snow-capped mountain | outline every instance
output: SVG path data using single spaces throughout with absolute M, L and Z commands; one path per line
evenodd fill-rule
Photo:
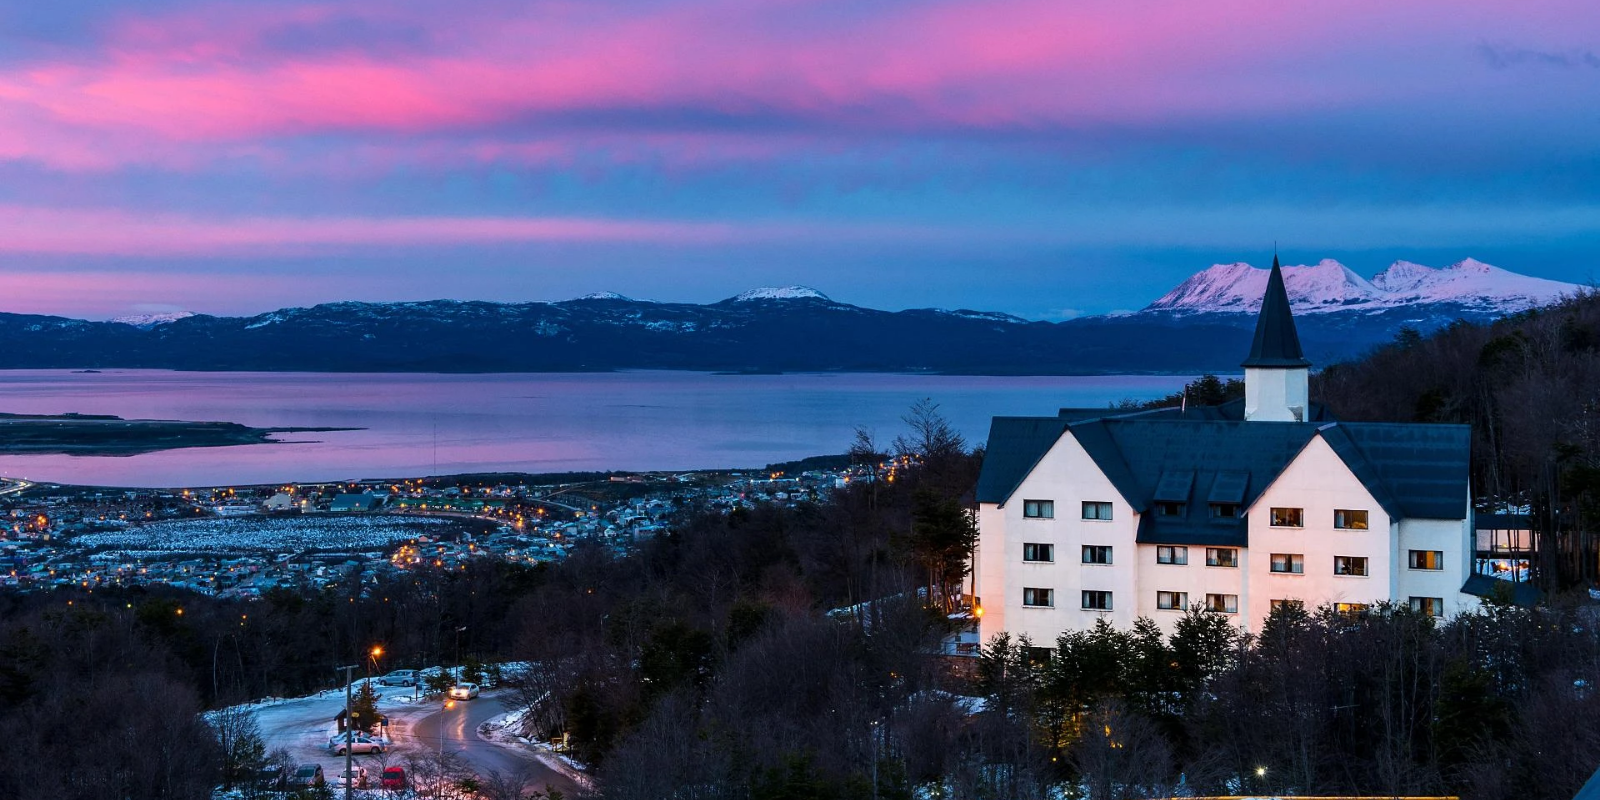
M 195 316 L 194 312 L 182 311 L 171 312 L 149 313 L 116 317 L 109 321 L 143 329 L 147 329 L 166 324 L 190 317 Z
M 761 287 L 746 291 L 730 299 L 734 303 L 768 300 L 793 300 L 806 299 L 832 302 L 830 298 L 818 290 L 809 287 L 797 285 L 782 287 Z
M 1283 266 L 1284 282 L 1296 314 L 1344 312 L 1379 312 L 1430 305 L 1490 314 L 1513 313 L 1549 303 L 1581 290 L 1578 285 L 1521 275 L 1470 258 L 1439 269 L 1407 261 L 1397 261 L 1368 281 L 1335 260 L 1325 259 L 1314 265 Z M 1143 310 L 1179 315 L 1214 313 L 1249 314 L 1258 311 L 1270 270 L 1243 263 L 1216 265 L 1195 274 Z

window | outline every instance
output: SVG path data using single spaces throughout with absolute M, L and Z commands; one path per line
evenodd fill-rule
M 1082 562 L 1088 564 L 1112 564 L 1112 546 L 1090 545 L 1084 545 L 1082 548 Z
M 1053 562 L 1053 544 L 1045 543 L 1023 543 L 1023 561 L 1028 562 Z
M 1053 518 L 1053 501 L 1049 500 L 1024 500 L 1024 518 L 1049 519 Z
M 1187 546 L 1157 546 L 1157 564 L 1187 565 Z
M 1303 601 L 1291 599 L 1274 599 L 1270 601 L 1270 609 L 1275 612 L 1281 609 L 1303 609 L 1304 606 Z
M 1275 507 L 1270 509 L 1270 525 L 1274 527 L 1303 527 L 1303 508 L 1281 508 Z
M 1188 604 L 1188 597 L 1187 592 L 1157 591 L 1157 608 L 1163 610 L 1183 610 L 1187 608 Z
M 1210 503 L 1211 514 L 1212 518 L 1227 519 L 1237 518 L 1239 510 L 1239 504 L 1233 503 Z
M 1023 588 L 1023 605 L 1031 607 L 1054 607 L 1053 590 L 1044 588 Z
M 1210 611 L 1224 613 L 1238 613 L 1238 596 L 1233 594 L 1206 594 L 1206 608 Z
M 1082 503 L 1082 518 L 1086 520 L 1099 520 L 1106 521 L 1112 519 L 1112 503 L 1108 502 L 1094 501 L 1087 501 Z
M 1358 576 L 1366 576 L 1368 572 L 1368 558 L 1352 556 L 1334 556 L 1334 571 L 1335 575 Z
M 1108 591 L 1086 590 L 1082 592 L 1082 608 L 1086 610 L 1093 610 L 1108 611 L 1112 609 L 1112 593 Z
M 1053 649 L 1046 647 L 1029 646 L 1026 651 L 1026 657 L 1029 663 L 1033 665 L 1044 665 L 1049 663 L 1053 657 Z
M 1348 615 L 1358 615 L 1363 614 L 1368 610 L 1368 605 L 1363 603 L 1335 603 L 1335 612 Z
M 1359 530 L 1368 530 L 1368 510 L 1359 510 L 1337 509 L 1334 512 L 1334 525 L 1335 529 Z
M 1238 568 L 1238 550 L 1234 548 L 1206 548 L 1206 566 Z
M 1444 613 L 1443 599 L 1430 597 L 1409 597 L 1411 611 L 1434 617 L 1442 617 Z
M 1443 551 L 1411 550 L 1409 554 L 1409 568 L 1416 570 L 1443 570 Z
M 1276 573 L 1302 574 L 1304 565 L 1303 554 L 1271 554 L 1271 572 Z
M 1156 503 L 1156 512 L 1158 516 L 1167 517 L 1181 516 L 1183 513 L 1183 504 L 1178 502 L 1163 501 Z

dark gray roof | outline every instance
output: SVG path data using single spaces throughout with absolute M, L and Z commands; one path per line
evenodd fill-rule
M 1114 416 L 1123 417 L 1136 413 L 1145 418 L 1189 419 L 1194 420 L 1221 420 L 1242 421 L 1244 417 L 1244 407 L 1245 401 L 1241 398 L 1217 405 L 1206 405 L 1190 404 L 1186 407 L 1173 406 L 1134 412 L 1127 412 L 1104 408 L 1060 408 L 1058 416 L 1074 420 Z M 1311 402 L 1306 421 L 1315 422 L 1332 422 L 1336 419 L 1324 403 Z
M 1304 356 L 1298 337 L 1277 256 L 1275 254 L 1249 355 L 1241 366 L 1248 367 L 1309 367 L 1310 363 Z
M 996 417 L 992 420 L 990 433 L 976 490 L 978 502 L 1004 503 L 1027 475 L 1067 428 L 1068 421 L 1060 418 L 1014 417 Z
M 1598 769 L 1580 789 L 1572 800 L 1600 800 L 1600 769 Z
M 1003 504 L 1065 430 L 1071 433 L 1130 506 L 1141 512 L 1139 541 L 1147 543 L 1245 545 L 1247 530 L 1243 517 L 1213 517 L 1212 503 L 1239 503 L 1247 509 L 1314 437 L 1322 436 L 1392 518 L 1463 519 L 1468 505 L 1469 428 L 1455 425 L 1233 421 L 1183 418 L 1146 412 L 1121 415 L 1103 410 L 1100 417 L 995 418 L 977 491 L 978 502 Z M 1182 513 L 1173 517 L 1146 514 L 1156 501 L 1183 502 Z
M 1498 514 L 1494 513 L 1484 514 L 1475 514 L 1475 526 L 1477 530 L 1523 531 L 1532 529 L 1532 523 L 1531 516 L 1526 514 Z
M 1475 574 L 1469 577 L 1461 589 L 1463 593 L 1483 598 L 1492 598 L 1503 592 L 1516 605 L 1533 608 L 1542 598 L 1542 591 L 1528 582 L 1514 582 L 1503 580 L 1486 575 Z

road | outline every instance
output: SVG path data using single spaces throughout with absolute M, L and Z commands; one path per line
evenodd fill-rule
M 574 796 L 577 788 L 571 779 L 543 763 L 527 748 L 494 743 L 481 738 L 476 731 L 483 723 L 504 713 L 513 694 L 506 691 L 490 691 L 471 701 L 457 701 L 449 706 L 429 705 L 430 711 L 414 720 L 401 736 L 429 749 L 443 748 L 458 753 L 480 776 L 495 771 L 508 775 L 523 771 L 531 777 L 531 787 L 542 790 L 548 785 L 560 790 L 569 797 Z
M 386 755 L 358 755 L 354 759 L 357 766 L 365 766 L 369 774 L 376 775 L 385 763 L 402 763 L 406 757 L 424 757 L 443 749 L 459 754 L 471 769 L 483 776 L 494 770 L 509 776 L 524 770 L 531 778 L 530 787 L 542 790 L 549 784 L 572 798 L 578 793 L 573 780 L 547 765 L 534 750 L 520 745 L 494 743 L 478 736 L 479 725 L 507 711 L 506 703 L 514 694 L 506 690 L 489 691 L 472 701 L 458 701 L 446 708 L 437 701 L 418 703 L 397 702 L 396 697 L 410 698 L 411 689 L 382 687 L 379 707 L 390 719 L 394 748 Z M 253 709 L 269 752 L 283 747 L 296 764 L 320 763 L 331 782 L 344 768 L 344 758 L 331 755 L 326 749 L 329 737 L 334 733 L 333 719 L 345 703 L 343 691 L 331 691 L 308 697 L 273 702 Z

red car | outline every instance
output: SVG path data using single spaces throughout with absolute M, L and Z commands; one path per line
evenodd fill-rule
M 406 773 L 403 767 L 395 766 L 384 768 L 380 778 L 380 788 L 387 789 L 402 790 L 406 788 Z

